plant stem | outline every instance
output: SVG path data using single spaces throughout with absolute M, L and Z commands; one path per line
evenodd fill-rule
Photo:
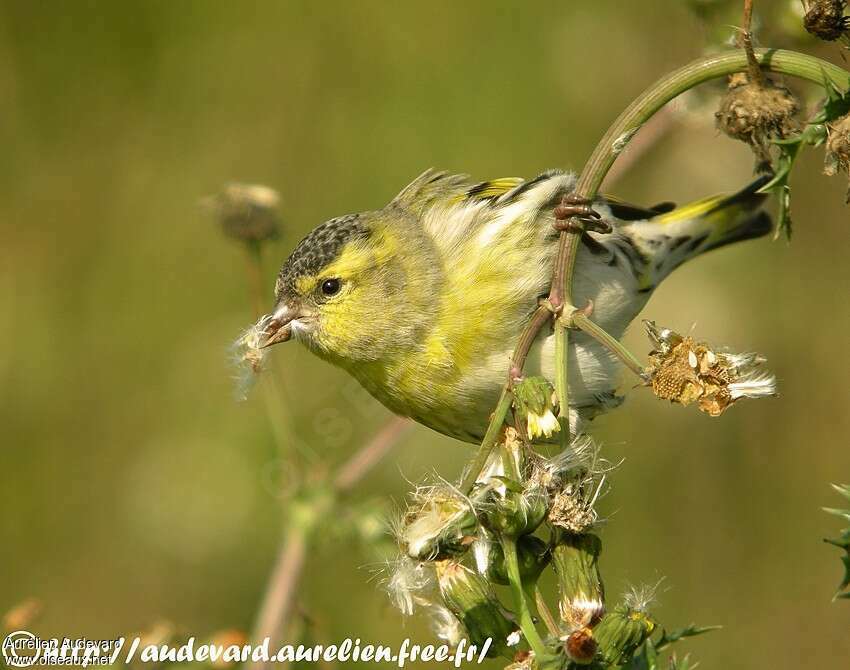
M 548 606 L 538 585 L 535 585 L 534 590 L 534 597 L 537 609 L 547 628 L 550 634 L 556 637 L 559 635 L 559 631 L 558 626 Z
M 660 79 L 647 89 L 626 108 L 608 129 L 585 164 L 573 193 L 576 198 L 592 201 L 608 171 L 643 124 L 677 96 L 706 81 L 748 70 L 748 54 L 733 50 L 697 59 Z M 850 73 L 837 66 L 815 57 L 787 50 L 758 50 L 753 53 L 759 66 L 769 71 L 798 77 L 822 85 L 829 80 L 842 90 L 850 89 Z M 555 263 L 548 302 L 555 310 L 572 310 L 572 282 L 579 242 L 585 224 L 579 219 L 573 217 L 571 226 L 560 232 L 558 253 Z M 559 419 L 562 423 L 562 442 L 568 431 L 564 430 L 564 421 L 569 422 L 569 392 L 566 366 L 569 341 L 566 326 L 560 318 L 555 321 L 556 362 L 558 366 L 556 388 L 559 404 Z M 510 405 L 510 389 L 505 387 L 463 488 L 469 490 L 494 445 Z M 533 318 L 520 339 L 533 341 L 545 321 Z M 512 361 L 511 375 L 522 368 Z
M 559 439 L 562 450 L 566 449 L 571 439 L 571 428 L 569 418 L 568 393 L 568 331 L 559 317 L 555 322 L 555 363 L 556 369 L 555 390 L 559 403 L 558 419 L 560 426 Z
M 575 311 L 569 318 L 570 323 L 574 326 L 585 332 L 602 344 L 618 357 L 632 372 L 643 379 L 645 375 L 645 366 L 618 340 L 593 321 L 585 314 L 579 311 Z
M 661 108 L 679 95 L 704 82 L 747 70 L 747 55 L 737 50 L 732 50 L 700 58 L 676 70 L 657 81 L 629 105 L 614 122 L 597 145 L 587 162 L 576 185 L 576 194 L 581 197 L 589 198 L 594 196 L 609 169 L 636 131 Z M 815 57 L 787 50 L 769 50 L 761 49 L 754 52 L 760 66 L 766 70 L 782 74 L 794 76 L 822 85 L 827 79 L 844 90 L 850 87 L 850 73 L 837 66 Z
M 288 622 L 297 591 L 295 587 L 299 580 L 305 560 L 309 536 L 313 530 L 302 525 L 290 525 L 282 541 L 274 568 L 264 593 L 263 600 L 252 637 L 254 644 L 260 644 L 266 638 L 270 639 L 270 648 L 274 647 L 284 623 Z M 266 663 L 257 661 L 246 663 L 247 670 L 261 670 L 267 667 Z
M 751 28 L 753 7 L 753 0 L 744 0 L 742 32 L 740 36 L 739 45 L 743 48 L 746 55 L 748 65 L 747 69 L 749 80 L 753 83 L 763 87 L 766 82 L 764 74 L 760 68 L 753 49 Z
M 503 388 L 499 401 L 491 419 L 484 437 L 468 470 L 461 485 L 461 489 L 466 495 L 470 493 L 493 448 L 497 443 L 504 421 L 511 406 L 513 395 L 507 383 Z
M 595 196 L 606 174 L 625 147 L 641 126 L 665 105 L 682 93 L 706 81 L 746 70 L 749 62 L 746 53 L 735 50 L 698 59 L 667 75 L 651 86 L 628 106 L 609 128 L 588 159 L 576 184 L 575 197 L 591 201 Z M 758 50 L 754 54 L 760 66 L 768 70 L 805 79 L 821 85 L 829 79 L 846 91 L 850 86 L 850 74 L 837 66 L 812 56 L 784 50 Z M 553 276 L 552 294 L 560 298 L 565 306 L 572 304 L 572 278 L 583 224 L 580 219 L 574 218 L 572 227 L 560 234 L 558 255 Z M 568 338 L 565 331 L 562 338 L 556 339 L 556 358 L 565 360 Z M 557 396 L 562 408 L 568 406 L 568 388 L 564 384 Z M 556 335 L 563 326 L 556 323 Z
M 543 326 L 552 316 L 552 309 L 547 305 L 540 305 L 535 311 L 522 333 L 511 358 L 511 363 L 509 379 L 510 384 L 522 377 L 522 372 L 526 358 L 539 332 Z
M 517 622 L 530 647 L 538 658 L 546 654 L 546 648 L 534 624 L 526 599 L 521 580 L 517 555 L 515 538 L 502 535 L 501 540 L 507 572 L 516 608 Z

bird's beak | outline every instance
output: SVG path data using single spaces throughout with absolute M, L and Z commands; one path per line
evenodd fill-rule
M 262 333 L 258 348 L 265 348 L 278 343 L 288 341 L 292 335 L 292 327 L 291 322 L 298 317 L 296 311 L 285 305 L 281 305 L 274 313 L 266 317 L 260 325 Z

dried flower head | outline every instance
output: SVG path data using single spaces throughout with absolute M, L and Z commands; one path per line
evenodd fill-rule
M 840 171 L 847 172 L 850 179 L 850 115 L 846 115 L 828 125 L 828 137 L 826 145 L 824 173 L 829 176 L 833 176 Z M 850 204 L 850 188 L 848 188 L 846 200 Z
M 727 93 L 722 100 L 720 108 L 715 114 L 717 127 L 727 135 L 750 145 L 755 153 L 758 169 L 768 169 L 771 162 L 769 147 L 770 140 L 784 138 L 794 131 L 797 126 L 792 117 L 799 109 L 797 101 L 787 88 L 776 85 L 765 77 L 763 83 L 750 81 L 746 74 L 740 73 L 730 77 Z
M 556 416 L 553 411 L 554 401 L 554 390 L 552 386 L 545 378 L 537 376 L 525 377 L 514 386 L 514 406 L 518 415 L 525 420 L 528 440 L 532 440 L 542 436 L 548 438 L 560 429 L 560 425 Z
M 602 476 L 598 481 L 588 480 L 580 482 L 571 482 L 555 495 L 548 514 L 548 520 L 552 525 L 574 533 L 581 533 L 591 530 L 597 523 L 599 519 L 594 506 L 606 480 Z
M 776 381 L 773 375 L 762 371 L 757 367 L 766 360 L 754 353 L 734 354 L 715 351 L 705 343 L 697 342 L 690 337 L 684 337 L 669 329 L 659 328 L 651 321 L 644 321 L 646 329 L 655 349 L 650 354 L 651 364 L 649 368 L 652 389 L 657 397 L 684 405 L 696 402 L 700 410 L 712 416 L 719 416 L 731 405 L 741 398 L 758 398 L 776 395 Z
M 395 532 L 402 551 L 412 558 L 419 560 L 433 560 L 445 558 L 465 552 L 473 542 L 477 529 L 477 519 L 470 500 L 457 489 L 444 482 L 433 485 L 418 487 L 412 495 L 412 503 Z
M 834 41 L 844 36 L 850 27 L 850 18 L 844 15 L 847 0 L 810 0 L 803 21 L 805 29 L 811 34 L 825 41 Z
M 529 481 L 545 488 L 551 493 L 555 493 L 561 489 L 567 481 L 586 475 L 590 471 L 598 469 L 602 461 L 599 457 L 599 449 L 591 437 L 586 434 L 578 434 L 567 448 L 552 457 L 545 457 L 535 452 L 529 454 L 533 457 Z
M 268 186 L 232 183 L 226 185 L 221 193 L 203 199 L 201 204 L 217 216 L 225 234 L 233 238 L 254 243 L 276 238 L 279 233 L 279 223 L 278 208 L 280 200 L 278 193 Z
M 434 585 L 434 571 L 430 564 L 415 561 L 407 556 L 400 556 L 396 561 L 386 563 L 383 571 L 386 575 L 383 584 L 392 602 L 403 615 L 412 615 L 416 605 L 430 606 L 432 603 L 428 596 L 430 591 Z
M 559 488 L 554 493 L 548 516 L 549 522 L 554 526 L 573 533 L 587 532 L 599 523 L 599 517 L 595 507 L 596 503 L 605 491 L 606 475 L 614 467 L 600 457 L 598 446 L 588 435 L 576 437 L 574 444 L 575 465 L 568 474 L 561 476 Z

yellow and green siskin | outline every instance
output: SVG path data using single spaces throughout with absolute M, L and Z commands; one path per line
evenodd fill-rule
M 506 378 L 511 352 L 528 318 L 548 292 L 557 249 L 554 208 L 574 188 L 575 176 L 552 170 L 528 181 L 511 177 L 473 184 L 465 177 L 429 170 L 417 178 L 382 209 L 339 217 L 319 225 L 300 242 L 282 266 L 275 285 L 275 308 L 258 326 L 261 347 L 294 338 L 322 358 L 346 370 L 386 407 L 444 434 L 473 443 L 481 439 Z M 761 209 L 766 197 L 758 193 L 763 178 L 734 195 L 712 197 L 678 208 L 668 203 L 646 209 L 602 196 L 593 206 L 612 226 L 611 232 L 584 232 L 578 253 L 573 288 L 575 305 L 593 304 L 593 319 L 614 337 L 620 337 L 662 280 L 685 261 L 723 245 L 764 235 L 771 230 L 771 219 Z M 569 339 L 570 420 L 574 425 L 619 403 L 616 391 L 620 363 L 602 345 L 580 332 Z M 544 327 L 527 359 L 526 373 L 554 380 L 554 336 Z

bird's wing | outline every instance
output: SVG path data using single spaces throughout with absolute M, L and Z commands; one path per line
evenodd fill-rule
M 468 202 L 481 202 L 495 200 L 526 183 L 523 179 L 511 177 L 497 179 L 476 183 L 471 182 L 467 175 L 450 173 L 429 169 L 414 180 L 395 197 L 391 204 L 411 211 L 419 215 L 436 204 L 451 205 L 458 205 Z

